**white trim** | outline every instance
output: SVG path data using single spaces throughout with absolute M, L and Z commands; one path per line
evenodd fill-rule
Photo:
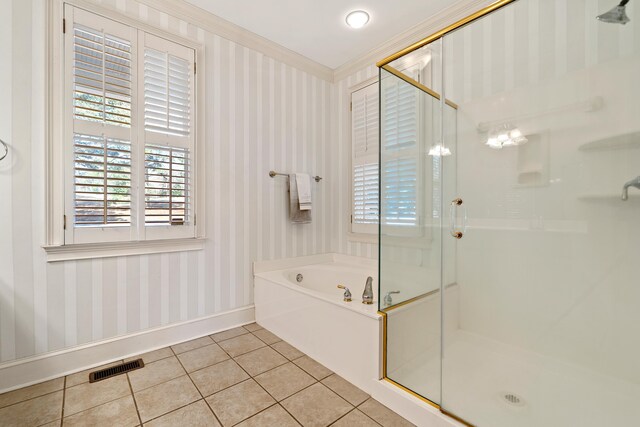
M 348 241 L 353 242 L 368 243 L 373 244 L 377 244 L 379 240 L 377 232 L 373 233 L 365 233 L 347 232 Z M 377 229 L 377 224 L 376 227 Z
M 123 336 L 18 360 L 0 365 L 0 394 L 5 392 L 88 369 L 108 363 L 211 334 L 250 323 L 255 322 L 255 312 L 253 304 L 244 307 L 204 317 Z
M 173 239 L 119 242 L 105 243 L 92 243 L 54 246 L 44 246 L 48 262 L 113 257 L 137 255 L 189 251 L 195 251 L 204 249 L 206 239 L 194 238 L 182 238 L 178 239 Z

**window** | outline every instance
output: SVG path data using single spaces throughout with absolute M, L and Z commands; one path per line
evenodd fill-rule
M 352 165 L 352 233 L 377 233 L 377 227 L 379 216 L 379 123 L 378 116 L 379 100 L 377 84 L 372 84 L 352 93 L 351 97 Z
M 383 214 L 382 222 L 384 226 L 389 226 L 388 231 L 392 234 L 402 234 L 402 228 L 419 226 L 420 201 L 420 193 L 418 189 L 421 157 L 420 137 L 419 133 L 420 125 L 420 98 L 418 89 L 396 77 L 383 78 L 382 85 L 383 97 L 384 101 L 381 112 L 382 116 L 382 173 L 385 178 L 381 194 L 383 206 Z M 408 70 L 402 71 L 409 74 L 419 81 L 419 73 Z
M 195 49 L 69 5 L 65 5 L 64 66 L 64 143 L 64 244 L 143 241 L 195 237 L 196 170 L 195 153 Z

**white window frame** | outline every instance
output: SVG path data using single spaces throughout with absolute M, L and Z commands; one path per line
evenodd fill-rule
M 205 49 L 201 43 L 169 32 L 103 7 L 80 0 L 47 0 L 47 16 L 46 89 L 47 98 L 45 103 L 47 122 L 47 136 L 45 157 L 46 195 L 45 205 L 46 231 L 44 247 L 48 261 L 56 261 L 142 254 L 199 250 L 204 248 L 205 234 L 205 181 L 204 172 L 205 150 Z M 68 129 L 70 116 L 65 111 L 68 90 L 64 80 L 69 73 L 65 71 L 64 15 L 65 5 L 72 6 L 120 23 L 151 35 L 182 45 L 195 51 L 195 63 L 198 67 L 193 80 L 195 87 L 193 94 L 193 118 L 195 122 L 193 127 L 192 180 L 192 193 L 193 231 L 187 238 L 182 235 L 174 237 L 169 234 L 156 240 L 130 239 L 108 242 L 65 243 L 65 227 L 73 227 L 73 218 L 65 214 L 68 180 L 65 165 L 69 155 Z M 130 128 L 132 133 L 144 133 L 144 125 Z M 140 122 L 140 100 L 134 113 Z M 66 22 L 66 32 L 72 31 L 72 24 Z M 144 137 L 138 140 L 138 147 L 144 147 Z M 144 95 L 139 93 L 138 100 L 143 99 Z M 138 213 L 132 211 L 132 218 Z M 136 189 L 132 186 L 132 194 Z M 138 229 L 149 228 L 143 226 Z
M 349 169 L 348 175 L 349 179 L 349 200 L 350 204 L 349 211 L 349 216 L 348 239 L 355 242 L 374 243 L 378 243 L 378 228 L 379 224 L 357 225 L 353 223 L 354 214 L 353 210 L 355 193 L 353 172 L 354 168 L 353 143 L 353 135 L 352 108 L 351 101 L 354 93 L 367 87 L 373 85 L 378 86 L 378 76 L 366 80 L 358 84 L 348 88 L 345 92 L 344 97 L 349 101 L 347 105 L 348 127 L 349 155 L 349 161 L 348 165 Z M 378 154 L 378 164 L 379 162 L 379 152 Z

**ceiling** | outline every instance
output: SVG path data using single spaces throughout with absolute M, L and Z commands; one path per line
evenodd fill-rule
M 185 0 L 191 3 L 237 25 L 333 69 L 372 50 L 398 34 L 423 21 L 452 4 L 452 0 L 269 0 Z M 371 17 L 369 23 L 363 28 L 356 30 L 349 28 L 344 21 L 348 12 L 359 9 L 367 11 Z

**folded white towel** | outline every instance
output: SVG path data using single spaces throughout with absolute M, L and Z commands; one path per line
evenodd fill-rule
M 301 211 L 307 210 L 311 210 L 311 190 L 310 177 L 308 174 L 300 173 L 295 174 L 298 193 L 299 207 Z
M 290 218 L 292 223 L 300 224 L 309 223 L 312 221 L 311 214 L 311 210 L 301 210 L 298 195 L 297 182 L 295 174 L 290 174 L 288 182 L 289 184 L 289 194 Z

